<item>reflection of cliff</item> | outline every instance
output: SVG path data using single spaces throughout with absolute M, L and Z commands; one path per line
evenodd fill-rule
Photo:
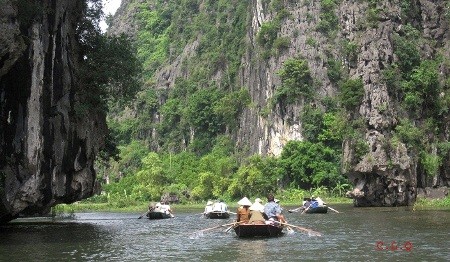
M 69 203 L 91 196 L 95 175 L 93 163 L 97 151 L 103 143 L 102 135 L 106 129 L 104 116 L 93 113 L 82 116 L 76 114 L 75 110 L 76 104 L 80 102 L 76 92 L 79 88 L 76 75 L 77 60 L 75 30 L 81 11 L 81 1 L 64 0 L 58 1 L 16 1 L 4 0 L 0 12 L 0 108 L 0 222 L 7 222 L 20 214 L 27 215 L 49 212 L 50 207 L 58 203 Z M 15 4 L 19 4 L 23 9 L 18 8 Z

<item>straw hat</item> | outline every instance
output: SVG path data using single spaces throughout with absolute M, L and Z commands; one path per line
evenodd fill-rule
M 251 206 L 252 204 L 250 200 L 246 197 L 243 198 L 237 202 L 239 205 L 244 206 Z
M 209 200 L 206 205 L 208 206 L 213 204 L 214 203 L 210 200 Z
M 258 202 L 255 202 L 254 204 L 250 206 L 249 210 L 253 211 L 257 211 L 264 212 L 264 206 Z
M 262 200 L 260 198 L 256 198 L 255 201 L 255 203 L 258 203 L 262 204 Z

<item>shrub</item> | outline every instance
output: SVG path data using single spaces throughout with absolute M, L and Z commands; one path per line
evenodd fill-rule
M 363 82 L 361 78 L 356 78 L 358 79 L 348 79 L 340 84 L 340 92 L 339 97 L 342 104 L 347 110 L 352 111 L 360 104 L 364 95 L 364 86 Z

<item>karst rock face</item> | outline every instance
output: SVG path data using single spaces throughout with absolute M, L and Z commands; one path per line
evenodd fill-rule
M 312 77 L 320 86 L 316 91 L 319 99 L 328 96 L 334 96 L 338 93 L 337 86 L 328 78 L 327 57 L 333 57 L 343 62 L 350 78 L 361 78 L 364 85 L 364 96 L 359 107 L 350 113 L 362 119 L 364 126 L 362 133 L 370 152 L 362 156 L 355 155 L 355 141 L 347 140 L 343 142 L 343 157 L 342 164 L 343 172 L 355 186 L 347 195 L 354 199 L 355 206 L 385 206 L 408 205 L 416 200 L 417 188 L 450 186 L 449 157 L 443 159 L 443 166 L 434 177 L 425 176 L 423 170 L 418 169 L 418 156 L 406 144 L 393 140 L 393 131 L 403 116 L 399 111 L 400 105 L 398 99 L 388 92 L 388 88 L 381 78 L 383 70 L 399 59 L 395 54 L 393 36 L 401 31 L 402 27 L 413 24 L 421 33 L 420 52 L 423 59 L 434 57 L 439 54 L 448 60 L 450 56 L 449 6 L 446 0 L 424 0 L 410 1 L 409 9 L 414 11 L 415 15 L 405 20 L 400 0 L 386 0 L 374 2 L 350 0 L 336 1 L 335 13 L 338 17 L 337 31 L 330 36 L 316 30 L 321 20 L 321 1 L 284 1 L 283 4 L 290 15 L 281 21 L 277 37 L 286 37 L 289 41 L 289 46 L 267 59 L 262 59 L 256 38 L 263 24 L 274 20 L 277 14 L 270 5 L 270 1 L 252 0 L 248 2 L 249 22 L 247 26 L 246 51 L 242 59 L 238 86 L 247 87 L 251 96 L 252 106 L 243 111 L 235 140 L 237 146 L 246 146 L 252 154 L 271 155 L 278 156 L 287 142 L 291 140 L 303 140 L 301 112 L 305 104 L 300 100 L 293 104 L 283 105 L 278 104 L 269 112 L 262 113 L 280 84 L 278 72 L 286 59 L 299 56 L 307 60 Z M 183 61 L 195 55 L 199 42 L 195 40 L 188 43 L 183 51 L 171 64 L 166 66 L 156 73 L 156 82 L 158 87 L 171 87 L 177 77 L 186 77 L 189 73 L 182 68 Z M 136 3 L 142 3 L 146 0 L 123 0 L 111 31 L 116 33 L 125 32 L 133 35 L 138 29 L 131 18 L 139 12 Z M 343 57 L 342 46 L 345 42 L 354 44 L 357 48 L 351 57 Z M 440 73 L 445 76 L 449 74 L 449 67 L 442 64 Z M 376 9 L 376 20 L 371 19 L 370 14 Z M 448 141 L 448 134 L 444 132 L 441 136 Z M 449 123 L 443 123 L 447 131 Z
M 96 154 L 103 145 L 106 128 L 105 116 L 100 113 L 81 115 L 76 113 L 76 105 L 82 102 L 76 94 L 80 87 L 77 77 L 77 68 L 79 56 L 77 52 L 78 43 L 75 30 L 81 17 L 83 0 L 31 1 L 23 5 L 24 1 L 15 1 L 3 0 L 0 12 L 0 189 L 0 224 L 22 215 L 25 216 L 48 213 L 51 207 L 59 203 L 70 203 L 88 197 L 92 194 L 95 176 L 93 165 Z

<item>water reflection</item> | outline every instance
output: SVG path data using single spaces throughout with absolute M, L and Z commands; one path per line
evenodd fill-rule
M 333 213 L 312 215 L 286 214 L 289 223 L 312 229 L 322 233 L 322 237 L 309 236 L 304 232 L 299 231 L 276 238 L 262 239 L 238 239 L 232 229 L 227 234 L 224 227 L 206 231 L 193 238 L 193 233 L 199 230 L 231 222 L 232 220 L 213 220 L 200 218 L 197 210 L 180 211 L 174 219 L 157 220 L 137 219 L 140 214 L 106 213 L 89 213 L 77 214 L 73 220 L 58 221 L 29 219 L 19 220 L 4 226 L 0 227 L 0 252 L 2 261 L 63 261 L 67 260 L 84 261 L 270 261 L 318 260 L 325 261 L 397 260 L 448 261 L 450 257 L 450 232 L 450 211 L 414 211 L 398 208 L 386 209 L 366 208 L 354 208 L 350 206 L 336 206 L 340 214 Z M 381 240 L 387 248 L 394 240 L 400 248 L 405 242 L 411 242 L 412 250 L 377 250 L 376 245 Z

